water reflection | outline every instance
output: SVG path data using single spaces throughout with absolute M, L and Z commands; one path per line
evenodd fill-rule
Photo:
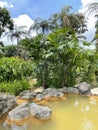
M 74 107 L 78 107 L 79 103 L 80 102 L 76 99 L 74 103 Z
M 82 112 L 88 112 L 90 110 L 90 106 L 88 105 L 84 106 L 82 106 L 81 109 Z
M 84 119 L 84 120 L 81 125 L 79 129 L 80 130 L 95 130 L 95 128 L 93 122 L 87 119 Z
M 96 99 L 92 98 L 90 100 L 90 104 L 95 105 L 96 105 Z
M 91 109 L 90 108 L 89 102 L 78 100 L 80 99 L 75 99 L 74 105 L 72 106 L 77 107 L 79 107 L 80 108 L 82 112 L 87 112 Z

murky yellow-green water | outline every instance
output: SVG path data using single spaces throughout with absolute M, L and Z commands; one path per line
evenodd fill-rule
M 52 119 L 47 121 L 40 121 L 32 119 L 26 123 L 22 126 L 15 126 L 14 123 L 11 127 L 4 124 L 4 121 L 1 121 L 0 124 L 0 130 L 98 130 L 98 98 L 88 97 L 76 95 L 67 95 L 65 101 L 54 101 L 48 102 L 48 104 L 47 105 L 52 109 L 53 113 Z

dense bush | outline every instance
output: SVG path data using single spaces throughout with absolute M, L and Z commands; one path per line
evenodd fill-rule
M 21 79 L 23 80 L 18 81 L 20 80 L 16 80 L 9 82 L 11 81 L 7 82 L 5 81 L 0 83 L 0 92 L 6 92 L 12 94 L 18 95 L 21 91 L 26 90 L 29 88 L 29 82 L 25 79 Z
M 3 49 L 2 49 L 5 56 L 6 57 L 18 56 L 17 55 L 17 46 L 15 45 L 6 45 L 8 46 L 4 46 Z
M 13 57 L 9 58 L 3 57 L 5 58 L 1 58 L 0 61 L 0 82 L 4 81 L 8 81 L 21 80 L 24 76 L 25 78 L 31 76 L 32 76 L 33 70 L 33 65 L 31 61 L 27 60 L 27 61 L 23 59 L 17 57 Z

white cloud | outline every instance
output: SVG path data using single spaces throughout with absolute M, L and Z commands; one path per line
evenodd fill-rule
M 98 3 L 98 0 L 81 0 L 82 5 L 80 9 L 79 8 L 79 12 L 84 13 L 85 15 L 88 19 L 87 20 L 88 22 L 87 23 L 88 31 L 84 33 L 86 34 L 83 34 L 87 37 L 87 41 L 91 41 L 93 39 L 95 32 L 95 20 L 96 22 L 94 15 L 92 15 L 86 16 L 85 11 L 86 11 L 87 7 L 86 9 L 86 5 L 90 3 L 95 2 L 97 1 Z
M 20 26 L 26 26 L 27 27 L 27 31 L 31 25 L 35 23 L 34 22 L 28 15 L 24 14 L 25 15 L 19 15 L 18 17 L 14 18 L 13 19 L 15 25 Z M 5 45 L 12 44 L 16 44 L 16 41 L 12 42 L 6 38 L 3 38 L 3 41 Z M 35 36 L 37 34 L 34 32 L 32 32 L 32 36 Z
M 15 25 L 20 26 L 26 26 L 28 29 L 33 23 L 34 25 L 34 22 L 28 15 L 24 14 L 25 15 L 21 15 L 15 18 L 13 18 Z
M 98 0 L 81 0 L 82 5 L 79 10 L 80 12 L 84 13 L 87 9 L 87 5 L 93 2 L 98 2 Z
M 13 18 L 14 22 L 15 25 L 20 26 L 26 26 L 27 30 L 31 27 L 30 26 L 34 24 L 34 22 L 28 15 L 24 14 L 25 15 L 21 15 L 16 18 Z M 32 36 L 35 36 L 36 34 L 33 30 L 32 32 Z
M 2 7 L 14 8 L 14 6 L 12 4 L 5 1 L 0 1 L 0 7 L 1 7 L 4 8 Z
M 84 6 L 88 4 L 93 2 L 97 2 L 98 0 L 81 0 L 81 2 Z

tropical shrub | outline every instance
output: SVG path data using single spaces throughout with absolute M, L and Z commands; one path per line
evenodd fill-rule
M 60 87 L 66 86 L 68 87 L 72 86 L 76 83 L 76 79 L 78 75 L 79 76 L 78 68 L 82 68 L 83 67 L 82 65 L 84 61 L 84 51 L 80 46 L 75 32 L 69 28 L 62 28 L 57 30 L 56 30 L 48 35 L 49 36 L 43 35 L 39 35 L 32 40 L 33 41 L 28 44 L 28 49 L 30 52 L 32 58 L 33 56 L 33 60 L 35 63 L 35 68 L 36 76 L 38 83 L 38 85 L 42 85 L 44 87 L 51 87 L 49 86 Z
M 7 57 L 17 56 L 17 46 L 15 45 L 8 45 L 3 47 L 3 52 L 6 58 Z
M 28 89 L 30 85 L 29 86 L 29 82 L 25 79 L 21 79 L 23 80 L 19 80 L 9 81 L 8 82 L 6 81 L 0 82 L 0 92 L 4 92 L 16 95 L 18 95 L 21 91 L 26 90 Z
M 31 61 L 22 59 L 23 58 L 14 57 L 8 58 L 4 57 L 0 59 L 0 82 L 4 81 L 8 81 L 21 80 L 23 77 L 26 78 L 30 76 L 32 76 L 33 72 L 33 65 Z

